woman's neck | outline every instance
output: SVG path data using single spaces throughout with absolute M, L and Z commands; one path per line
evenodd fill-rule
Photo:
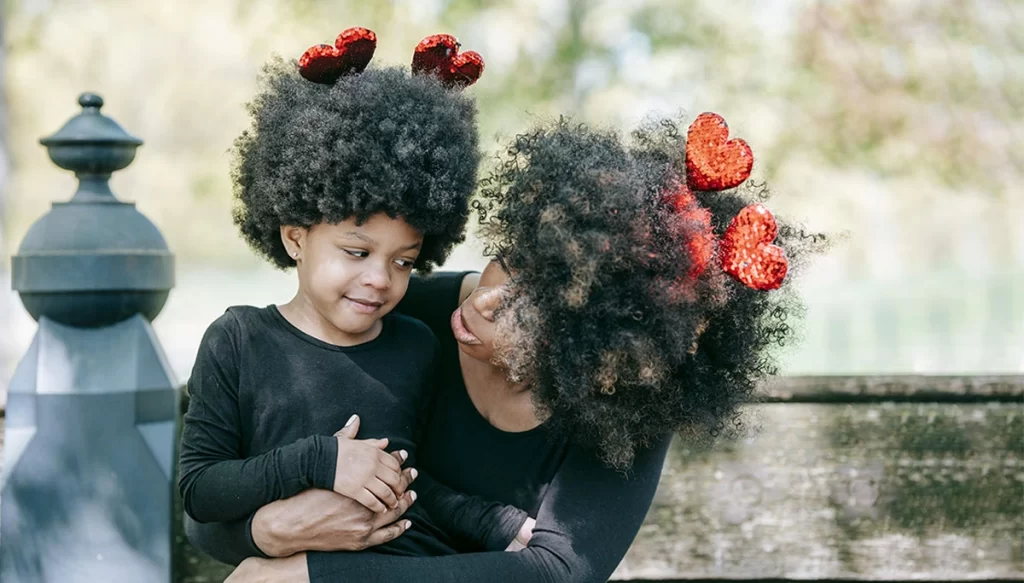
M 468 388 L 471 384 L 475 388 L 485 387 L 488 392 L 505 394 L 516 392 L 513 384 L 509 382 L 504 370 L 490 363 L 484 362 L 468 356 L 459 350 L 460 365 L 462 369 L 463 378 Z
M 459 358 L 464 384 L 473 404 L 481 416 L 498 429 L 508 432 L 523 432 L 533 429 L 542 423 L 534 408 L 530 391 L 508 381 L 505 370 L 488 363 L 472 358 L 459 351 Z

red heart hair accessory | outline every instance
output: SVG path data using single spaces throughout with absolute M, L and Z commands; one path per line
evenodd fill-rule
M 460 44 L 454 36 L 446 34 L 435 34 L 425 38 L 415 47 L 411 69 L 415 73 L 435 74 L 447 85 L 461 89 L 475 83 L 482 74 L 484 67 L 484 61 L 481 55 L 474 51 L 459 53 Z
M 776 237 L 778 229 L 774 216 L 761 204 L 752 204 L 743 208 L 733 219 L 723 235 L 721 245 L 721 254 L 724 270 L 746 286 L 759 290 L 772 290 L 780 287 L 788 271 L 788 263 L 782 248 L 772 244 Z
M 715 253 L 716 237 L 712 230 L 711 213 L 708 209 L 700 205 L 696 198 L 685 184 L 674 182 L 668 196 L 675 210 L 683 220 L 699 225 L 699 232 L 686 241 L 686 245 L 692 265 L 688 271 L 688 276 L 693 279 L 697 279 L 705 272 Z
M 298 66 L 300 74 L 306 79 L 317 83 L 332 84 L 343 75 L 360 73 L 367 67 L 375 51 L 377 40 L 374 31 L 361 27 L 353 27 L 344 31 L 337 36 L 334 46 L 322 44 L 311 47 L 299 59 Z
M 691 189 L 702 191 L 714 191 L 730 189 L 740 184 L 749 178 L 753 163 L 752 151 L 747 143 L 741 139 L 728 139 L 729 131 L 725 120 L 718 114 L 707 112 L 699 115 L 689 127 L 687 136 L 686 151 L 687 183 Z

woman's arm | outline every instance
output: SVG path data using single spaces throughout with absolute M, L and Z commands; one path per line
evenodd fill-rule
M 333 492 L 311 489 L 290 498 L 274 502 L 263 507 L 249 520 L 217 523 L 199 523 L 185 515 L 185 533 L 191 545 L 222 562 L 235 565 L 249 557 L 286 557 L 302 551 L 358 551 L 382 544 L 400 536 L 405 530 L 403 521 L 398 521 L 416 498 L 405 494 L 395 508 L 382 513 L 374 513 L 355 501 Z M 510 506 L 491 504 L 448 490 L 448 497 L 441 500 L 450 506 L 451 522 L 465 522 L 467 529 L 484 527 L 496 550 L 503 550 L 526 519 L 526 512 Z M 495 512 L 493 525 L 488 528 L 483 512 Z M 422 490 L 422 483 L 417 480 L 415 487 Z
M 179 487 L 185 511 L 198 522 L 221 522 L 245 519 L 263 505 L 310 488 L 332 489 L 334 481 L 338 444 L 334 436 L 312 436 L 260 455 L 242 459 L 241 415 L 238 397 L 239 361 L 237 343 L 240 333 L 235 316 L 228 311 L 211 325 L 204 335 L 188 385 L 190 400 L 184 419 L 179 460 Z
M 532 538 L 526 550 L 512 553 L 491 552 L 427 558 L 386 556 L 370 554 L 310 553 L 307 558 L 309 579 L 313 583 L 328 583 L 365 580 L 402 582 L 414 577 L 438 582 L 459 583 L 486 580 L 490 583 L 513 582 L 547 582 L 606 581 L 626 553 L 641 526 L 653 499 L 670 440 L 666 437 L 652 449 L 639 452 L 628 477 L 605 467 L 590 454 L 573 449 L 550 485 L 540 508 Z
M 406 531 L 406 521 L 398 520 L 413 502 L 414 496 L 408 493 L 400 498 L 397 506 L 382 513 L 373 512 L 354 500 L 331 491 L 310 489 L 290 498 L 274 502 L 263 507 L 250 519 L 231 522 L 200 524 L 185 515 L 185 533 L 191 545 L 222 562 L 234 565 L 249 557 L 283 557 L 307 550 L 336 551 L 357 551 L 388 542 Z
M 251 557 L 270 557 L 256 546 L 249 535 L 248 525 L 251 519 L 246 519 L 230 522 L 208 523 L 199 523 L 194 520 L 186 513 L 183 518 L 185 535 L 189 543 L 197 549 L 219 561 L 231 565 L 236 565 L 245 559 Z
M 443 344 L 454 345 L 454 338 L 450 326 L 450 318 L 452 313 L 472 292 L 477 286 L 481 274 L 477 272 L 454 272 L 438 271 L 427 276 L 413 275 L 410 279 L 406 294 L 396 307 L 395 311 L 417 319 L 426 324 Z
M 289 498 L 273 502 L 259 509 L 250 520 L 201 524 L 185 515 L 185 533 L 192 545 L 220 561 L 234 565 L 249 557 L 284 557 L 303 551 L 361 550 L 390 541 L 403 533 L 405 529 L 397 522 L 417 497 L 432 498 L 433 506 L 428 510 L 436 525 L 446 532 L 469 533 L 462 536 L 475 536 L 480 541 L 471 544 L 490 550 L 504 550 L 527 518 L 526 512 L 514 507 L 485 501 L 453 491 L 425 475 L 419 475 L 413 491 L 406 491 L 417 474 L 407 469 L 402 475 L 401 491 L 405 492 L 395 508 L 382 513 L 375 513 L 351 499 L 333 492 L 311 489 Z
M 501 551 L 506 549 L 528 517 L 526 512 L 513 506 L 492 502 L 456 491 L 434 479 L 429 472 L 421 471 L 416 488 L 420 498 L 418 503 L 429 515 L 432 523 L 443 531 L 455 544 L 460 551 Z M 426 389 L 418 402 L 416 437 L 417 449 L 424 448 L 443 382 L 453 382 L 450 377 L 461 374 L 457 355 L 442 350 L 439 340 L 435 340 L 432 368 L 425 382 Z M 444 296 L 453 301 L 459 279 L 459 275 L 444 275 L 436 283 L 437 308 L 444 310 Z M 429 303 L 430 295 L 422 285 L 416 294 L 422 303 Z M 474 273 L 461 278 L 464 287 L 466 282 Z M 447 334 L 452 335 L 448 327 Z
M 484 551 L 503 551 L 509 546 L 528 517 L 527 512 L 514 506 L 488 501 L 456 491 L 435 480 L 427 472 L 421 472 L 416 487 L 421 496 L 419 504 L 425 508 L 433 522 L 456 542 L 456 548 Z

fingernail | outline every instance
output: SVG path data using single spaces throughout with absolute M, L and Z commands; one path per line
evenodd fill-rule
M 401 450 L 400 452 L 400 456 L 404 462 L 408 457 L 408 454 L 406 450 Z
M 415 491 L 409 491 L 409 494 L 410 498 L 414 503 L 417 498 L 417 495 Z
M 357 416 L 357 415 L 353 414 L 348 420 L 345 425 L 345 428 L 349 426 L 356 420 Z
M 412 478 L 414 479 L 418 476 L 418 472 L 414 467 L 410 472 Z
M 407 529 L 411 527 L 411 521 L 406 520 L 404 523 L 404 528 Z

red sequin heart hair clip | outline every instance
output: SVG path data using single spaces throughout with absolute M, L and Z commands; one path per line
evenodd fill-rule
M 727 139 L 729 134 L 728 127 L 723 117 L 715 113 L 706 112 L 699 115 L 690 126 L 687 134 L 686 153 L 687 183 L 690 188 L 701 191 L 713 191 L 726 190 L 737 186 L 749 178 L 753 163 L 753 154 L 748 144 L 741 139 Z
M 752 204 L 743 208 L 733 219 L 723 235 L 721 243 L 721 255 L 724 270 L 745 285 L 758 290 L 772 290 L 780 287 L 788 271 L 788 263 L 782 248 L 772 244 L 779 232 L 773 214 L 760 204 Z
M 714 253 L 716 238 L 711 231 L 710 212 L 699 204 L 691 190 L 708 191 L 726 190 L 740 185 L 749 178 L 753 164 L 753 154 L 748 144 L 739 138 L 728 139 L 728 127 L 721 115 L 708 112 L 698 116 L 688 129 L 685 157 L 687 173 L 686 185 L 675 182 L 669 186 L 670 195 L 666 197 L 684 220 L 695 222 L 701 227 L 698 235 L 687 243 L 691 264 L 688 275 L 695 279 L 705 271 Z M 742 209 L 733 219 L 723 235 L 719 247 L 719 253 L 723 270 L 746 286 L 759 290 L 772 290 L 780 287 L 788 270 L 788 263 L 782 248 L 773 244 L 778 230 L 774 216 L 761 204 L 752 204 Z
M 374 31 L 360 27 L 352 27 L 337 35 L 334 46 L 322 44 L 311 47 L 298 60 L 299 73 L 306 79 L 317 83 L 332 84 L 343 75 L 360 73 L 367 67 L 375 51 L 377 40 Z
M 475 51 L 459 52 L 460 44 L 454 36 L 446 34 L 435 34 L 425 38 L 415 47 L 411 66 L 413 73 L 428 74 L 434 74 L 447 85 L 461 89 L 473 84 L 480 78 L 484 69 L 484 62 L 482 56 Z
M 666 199 L 672 204 L 678 215 L 688 222 L 695 224 L 698 228 L 698 233 L 688 240 L 686 244 L 691 262 L 691 266 L 688 272 L 688 276 L 693 279 L 697 279 L 704 273 L 714 257 L 717 239 L 712 230 L 711 213 L 708 209 L 700 205 L 696 198 L 687 186 L 674 179 L 668 190 L 669 194 Z

